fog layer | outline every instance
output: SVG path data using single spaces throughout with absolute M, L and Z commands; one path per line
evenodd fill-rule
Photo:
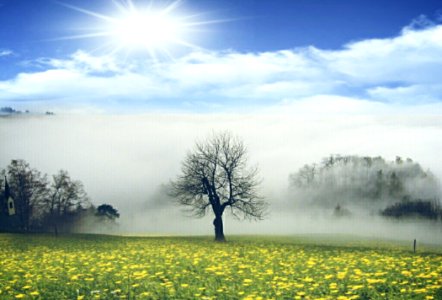
M 213 131 L 229 130 L 243 139 L 248 148 L 250 165 L 259 165 L 262 180 L 261 193 L 269 203 L 269 214 L 265 221 L 254 223 L 237 221 L 227 214 L 225 218 L 225 231 L 227 235 L 235 233 L 282 234 L 320 232 L 356 233 L 371 236 L 393 237 L 408 239 L 416 237 L 430 242 L 441 241 L 441 223 L 397 223 L 383 220 L 377 217 L 368 217 L 364 220 L 333 219 L 327 211 L 315 212 L 303 210 L 296 206 L 288 190 L 289 185 L 288 176 L 307 163 L 315 162 L 330 154 L 378 156 L 393 160 L 397 155 L 411 158 L 425 169 L 430 168 L 437 178 L 442 178 L 442 162 L 439 157 L 442 152 L 442 118 L 434 114 L 411 115 L 406 108 L 401 113 L 374 115 L 357 113 L 326 115 L 300 114 L 303 108 L 302 104 L 286 111 L 237 115 L 233 114 L 178 114 L 164 113 L 136 115 L 95 115 L 21 116 L 0 118 L 0 167 L 5 168 L 12 159 L 21 158 L 29 162 L 31 166 L 45 173 L 54 174 L 60 169 L 68 170 L 72 178 L 82 181 L 94 205 L 105 203 L 113 204 L 121 212 L 120 233 L 213 234 L 211 218 L 196 219 L 188 217 L 165 194 L 162 186 L 179 174 L 181 161 L 197 140 L 202 139 Z

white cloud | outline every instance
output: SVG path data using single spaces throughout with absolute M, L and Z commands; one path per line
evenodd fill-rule
M 130 65 L 126 65 L 122 63 L 117 62 L 116 57 L 110 55 L 94 56 L 88 53 L 81 50 L 79 50 L 74 53 L 67 59 L 41 58 L 36 61 L 41 66 L 46 66 L 50 68 L 61 69 L 76 70 L 86 74 L 93 73 L 97 73 L 99 74 L 111 72 L 112 73 L 120 73 L 130 69 Z
M 0 49 L 0 57 L 3 57 L 12 55 L 15 53 L 11 50 L 7 49 Z
M 36 72 L 19 74 L 14 78 L 0 82 L 0 101 L 20 100 L 23 105 L 37 101 L 42 105 L 50 108 L 67 106 L 74 107 L 81 104 L 101 108 L 113 107 L 111 103 L 127 106 L 156 103 L 160 107 L 165 100 L 173 107 L 191 107 L 203 106 L 215 108 L 278 104 L 321 96 L 344 97 L 362 100 L 411 104 L 442 101 L 442 25 L 427 24 L 425 28 L 417 29 L 413 24 L 404 28 L 398 37 L 382 39 L 371 39 L 351 43 L 338 50 L 322 50 L 314 47 L 259 53 L 217 52 L 194 52 L 177 59 L 158 63 L 137 59 L 123 59 L 110 55 L 97 56 L 79 50 L 66 59 L 54 58 L 41 58 L 35 61 L 43 70 Z
M 362 41 L 347 45 L 345 49 L 341 51 L 316 52 L 325 60 L 328 61 L 328 66 L 335 71 L 344 74 L 349 81 L 361 84 L 375 84 L 382 85 L 391 82 L 401 82 L 405 85 L 420 83 L 424 84 L 431 83 L 438 83 L 442 75 L 442 26 L 435 26 L 422 30 L 413 30 L 406 28 L 402 31 L 401 35 L 395 38 L 389 39 L 375 39 Z
M 407 103 L 407 101 L 414 103 L 425 103 L 441 101 L 442 97 L 442 84 L 415 84 L 417 85 L 402 86 L 390 88 L 388 87 L 379 87 L 371 88 L 367 90 L 368 94 L 373 98 L 387 101 L 398 102 L 403 102 Z
M 427 28 L 433 26 L 437 25 L 436 24 L 433 20 L 429 19 L 426 15 L 422 14 L 420 15 L 414 19 L 412 21 L 406 28 L 409 29 L 417 30 Z M 438 22 L 438 17 L 436 14 L 436 19 Z

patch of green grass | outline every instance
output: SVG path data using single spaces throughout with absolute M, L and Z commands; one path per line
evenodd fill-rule
M 368 239 L 362 240 L 347 236 L 297 236 L 293 237 L 257 236 L 232 236 L 227 243 L 214 243 L 211 237 L 128 237 L 97 235 L 68 235 L 56 237 L 48 235 L 24 235 L 0 234 L 0 298 L 10 299 L 235 299 L 437 299 L 442 292 L 442 256 L 439 248 L 425 248 L 425 252 L 411 253 L 409 245 L 395 242 Z

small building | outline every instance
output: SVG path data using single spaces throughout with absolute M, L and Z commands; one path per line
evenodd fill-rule
M 7 180 L 5 175 L 4 191 L 0 197 L 0 231 L 16 231 L 18 227 L 17 226 L 18 222 L 17 218 L 16 205 Z
M 9 186 L 6 176 L 5 177 L 5 188 L 4 197 L 7 207 L 7 215 L 10 216 L 11 216 L 16 214 L 15 207 L 15 203 L 11 195 Z

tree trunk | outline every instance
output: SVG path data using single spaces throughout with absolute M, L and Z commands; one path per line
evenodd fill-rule
M 58 228 L 57 224 L 55 224 L 53 225 L 54 229 L 54 233 L 57 238 L 58 236 Z
M 223 224 L 222 217 L 217 215 L 213 222 L 214 227 L 215 231 L 215 241 L 222 242 L 226 241 L 225 240 L 225 238 L 223 230 Z

